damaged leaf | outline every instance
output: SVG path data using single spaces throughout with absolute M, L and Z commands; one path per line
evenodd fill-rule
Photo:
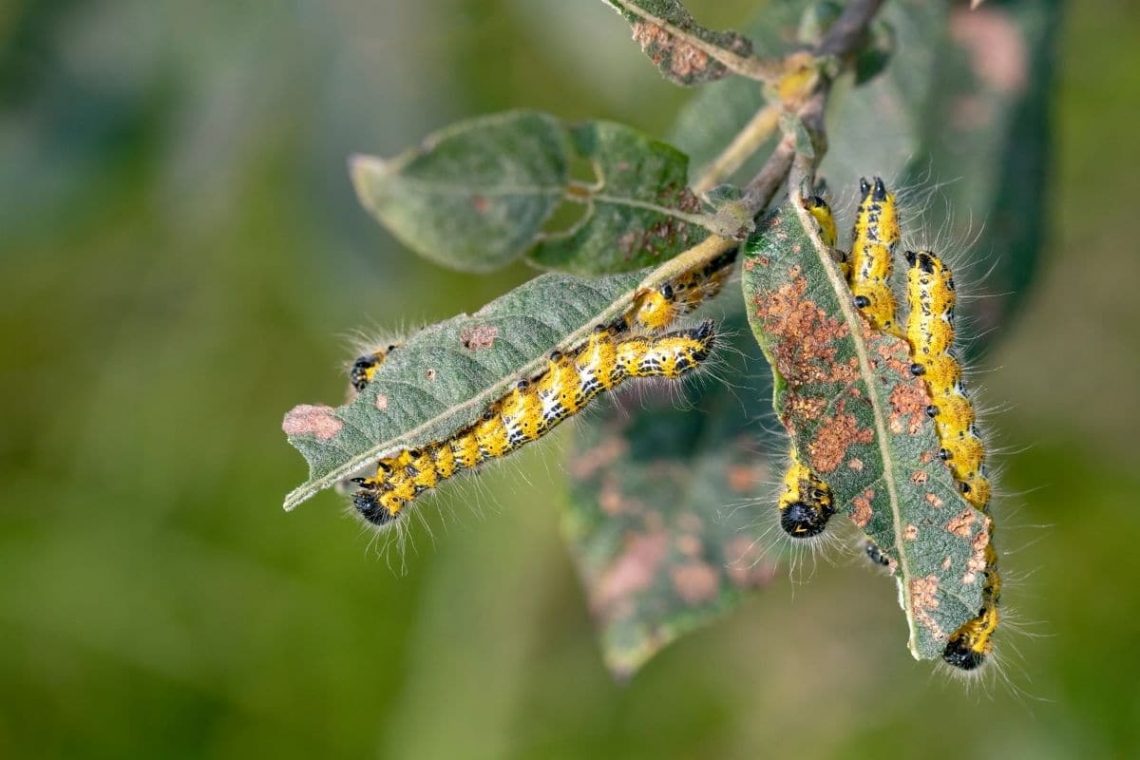
M 960 496 L 947 465 L 938 458 L 940 444 L 926 408 L 931 403 L 923 381 L 912 376 L 907 342 L 872 330 L 850 303 L 851 296 L 825 249 L 817 250 L 792 209 L 785 205 L 768 216 L 745 247 L 743 267 L 744 295 L 753 332 L 772 365 L 775 381 L 774 408 L 803 458 L 832 488 L 838 512 L 848 515 L 888 557 L 910 628 L 909 647 L 916 659 L 940 658 L 950 633 L 977 614 L 982 598 L 984 552 L 989 539 L 988 519 Z
M 624 125 L 596 121 L 570 127 L 552 116 L 535 112 L 518 111 L 461 122 L 431 136 L 418 147 L 390 160 L 364 156 L 354 157 L 350 171 L 361 203 L 404 244 L 438 264 L 465 271 L 486 271 L 508 264 L 533 249 L 532 260 L 539 266 L 578 273 L 608 273 L 633 270 L 665 260 L 712 232 L 722 233 L 722 223 L 686 188 L 687 156 Z M 556 211 L 581 205 L 581 216 L 566 230 L 547 229 Z M 576 163 L 587 163 L 592 176 L 580 180 L 571 172 Z
M 682 4 L 676 0 L 604 0 L 631 24 L 633 38 L 666 78 L 680 85 L 698 85 L 718 80 L 732 73 L 754 78 L 765 79 L 765 66 L 752 55 L 752 44 L 747 38 L 735 32 L 714 32 L 697 24 Z
M 284 507 L 288 510 L 399 449 L 419 447 L 448 436 L 476 420 L 489 405 L 503 395 L 512 384 L 539 371 L 551 349 L 575 346 L 597 325 L 611 321 L 629 307 L 635 287 L 644 271 L 588 280 L 562 274 L 547 274 L 537 277 L 471 315 L 461 315 L 422 330 L 390 354 L 373 379 L 354 400 L 341 406 L 301 405 L 288 412 L 282 425 L 290 443 L 301 452 L 310 465 L 310 479 L 287 496 Z

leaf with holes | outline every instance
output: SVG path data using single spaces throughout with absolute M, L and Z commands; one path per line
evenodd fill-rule
M 283 427 L 291 444 L 301 452 L 310 465 L 310 479 L 287 496 L 284 508 L 292 509 L 321 490 L 328 488 L 401 449 L 420 447 L 450 435 L 475 421 L 486 407 L 506 392 L 511 384 L 540 370 L 550 350 L 578 345 L 597 324 L 607 323 L 625 312 L 633 301 L 633 292 L 643 271 L 590 280 L 559 274 L 542 275 L 494 301 L 472 315 L 461 315 L 420 331 L 393 352 L 364 390 L 352 401 L 337 408 L 320 405 L 299 405 L 285 416 Z
M 769 360 L 775 379 L 774 408 L 805 461 L 832 487 L 838 512 L 847 514 L 882 549 L 891 562 L 910 629 L 909 647 L 916 659 L 940 658 L 950 633 L 973 617 L 981 606 L 985 547 L 989 540 L 988 519 L 962 498 L 945 463 L 937 457 L 940 447 L 933 423 L 924 413 L 930 401 L 922 380 L 910 374 L 909 346 L 903 340 L 872 331 L 852 305 L 850 295 L 826 249 L 817 248 L 794 211 L 787 205 L 770 214 L 747 244 L 743 264 L 743 288 L 752 330 Z
M 422 145 L 390 160 L 362 156 L 352 159 L 352 177 L 362 204 L 401 241 L 430 260 L 463 271 L 487 271 L 514 261 L 533 248 L 533 261 L 544 268 L 594 274 L 630 271 L 663 261 L 712 232 L 724 233 L 723 224 L 686 188 L 687 158 L 677 150 L 623 125 L 596 121 L 570 127 L 552 116 L 528 110 L 463 121 L 427 138 Z M 565 230 L 547 229 L 560 209 L 573 209 L 575 203 L 583 207 L 580 216 Z M 572 176 L 575 163 L 587 164 L 592 175 L 583 181 Z

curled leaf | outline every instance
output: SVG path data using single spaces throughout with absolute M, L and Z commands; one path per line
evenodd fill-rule
M 463 121 L 429 137 L 418 147 L 388 161 L 363 155 L 353 159 L 351 170 L 357 193 L 364 206 L 404 244 L 439 264 L 465 271 L 487 271 L 514 261 L 533 248 L 532 260 L 541 267 L 590 274 L 629 271 L 666 260 L 708 234 L 722 231 L 718 221 L 686 187 L 687 157 L 672 147 L 620 124 L 593 121 L 571 127 L 551 116 L 537 112 L 517 111 Z M 556 210 L 577 204 L 585 209 L 567 230 L 548 230 Z M 586 163 L 592 175 L 585 180 L 574 177 L 575 163 Z

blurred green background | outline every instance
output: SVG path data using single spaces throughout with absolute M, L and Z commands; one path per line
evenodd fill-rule
M 296 402 L 336 402 L 351 331 L 426 322 L 475 308 L 531 274 L 522 267 L 487 278 L 445 273 L 404 251 L 357 206 L 344 167 L 353 151 L 391 154 L 453 119 L 498 109 L 530 105 L 570 118 L 609 117 L 661 135 L 688 94 L 662 81 L 629 40 L 627 26 L 596 0 L 346 0 L 277 2 L 8 0 L 0 5 L 0 757 L 120 756 L 651 757 L 773 756 L 1102 757 L 1140 755 L 1140 467 L 1135 434 L 1140 425 L 1140 268 L 1131 203 L 1140 151 L 1134 124 L 1140 105 L 1140 6 L 1107 0 L 1071 3 L 1060 43 L 1053 185 L 1044 266 L 1020 316 L 985 358 L 986 399 L 1007 406 L 988 423 L 1007 452 L 999 517 L 1012 582 L 1005 597 L 1029 630 L 1003 639 L 1013 686 L 973 692 L 909 658 L 893 590 L 847 558 L 821 564 L 810 584 L 791 586 L 784 575 L 726 619 L 668 648 L 628 685 L 614 684 L 603 668 L 586 607 L 556 525 L 564 488 L 554 445 L 442 496 L 434 540 L 420 530 L 404 576 L 396 575 L 331 493 L 286 516 L 279 503 L 306 471 L 280 431 L 281 415 Z M 691 10 L 712 28 L 739 25 L 757 6 L 745 0 L 693 0 Z

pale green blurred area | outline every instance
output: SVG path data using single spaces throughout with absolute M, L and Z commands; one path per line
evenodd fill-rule
M 353 151 L 391 154 L 452 119 L 513 106 L 536 106 L 569 118 L 611 117 L 661 135 L 687 94 L 663 82 L 635 48 L 622 21 L 596 0 L 485 0 L 278 2 L 8 0 L 0 12 L 0 756 L 760 757 L 1108 757 L 1140 754 L 1140 456 L 1140 310 L 1135 201 L 1140 103 L 1140 11 L 1133 2 L 1073 2 L 1060 51 L 1055 180 L 1045 265 L 1023 315 L 995 344 L 982 377 L 1005 467 L 1000 536 L 1012 581 L 1005 597 L 1028 631 L 1003 637 L 1010 682 L 971 691 L 909 658 L 892 585 L 842 555 L 795 587 L 783 576 L 727 619 L 667 649 L 627 686 L 613 683 L 601 665 L 584 599 L 556 530 L 564 489 L 556 443 L 438 499 L 446 518 L 418 531 L 404 577 L 393 572 L 332 494 L 285 515 L 280 500 L 306 473 L 278 426 L 292 404 L 337 401 L 352 330 L 415 325 L 474 308 L 530 275 L 522 267 L 485 279 L 443 272 L 402 250 L 355 204 L 344 168 Z M 747 19 L 755 2 L 705 0 L 689 4 L 712 27 Z

